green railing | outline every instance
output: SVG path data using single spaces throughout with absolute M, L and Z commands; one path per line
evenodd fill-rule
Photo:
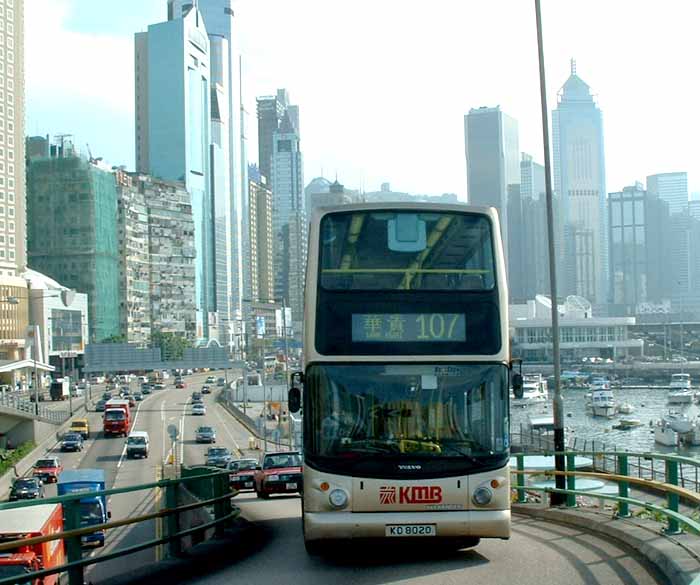
M 617 502 L 617 517 L 625 518 L 630 516 L 630 506 L 638 507 L 666 518 L 667 525 L 665 529 L 666 534 L 679 534 L 683 528 L 700 536 L 700 523 L 693 518 L 679 510 L 681 499 L 696 508 L 700 503 L 700 494 L 696 491 L 684 487 L 679 472 L 684 467 L 697 469 L 700 465 L 700 460 L 669 454 L 616 451 L 599 452 L 595 451 L 580 451 L 546 452 L 532 453 L 515 453 L 516 469 L 510 471 L 515 475 L 515 491 L 516 503 L 527 504 L 526 492 L 560 493 L 566 495 L 566 508 L 577 508 L 577 496 L 584 496 L 593 499 Z M 551 456 L 564 454 L 566 465 L 564 471 L 536 469 L 528 470 L 525 464 L 525 459 L 528 455 Z M 618 495 L 576 490 L 576 476 L 602 479 L 616 483 L 618 487 Z M 636 476 L 630 472 L 630 459 L 650 462 L 653 470 L 653 462 L 657 461 L 657 467 L 664 466 L 663 481 Z M 565 476 L 566 480 L 566 488 L 528 486 L 525 479 L 527 475 L 543 475 L 547 477 Z M 665 498 L 665 506 L 637 498 L 630 497 L 630 486 L 635 486 L 645 493 L 656 493 Z M 591 471 L 576 468 L 575 461 L 577 457 L 592 457 Z M 597 471 L 595 461 L 612 459 L 615 467 L 610 471 Z
M 85 492 L 57 497 L 0 504 L 0 510 L 59 503 L 63 506 L 64 530 L 56 534 L 0 543 L 0 553 L 26 546 L 62 539 L 65 543 L 67 564 L 22 575 L 22 582 L 38 579 L 54 574 L 68 572 L 68 585 L 84 585 L 84 567 L 168 543 L 170 556 L 181 555 L 181 538 L 213 528 L 217 537 L 223 536 L 225 528 L 238 516 L 238 510 L 232 508 L 230 500 L 235 494 L 229 487 L 229 472 L 216 472 L 176 479 L 166 479 L 150 483 L 96 492 L 90 492 L 90 496 L 108 496 L 158 488 L 165 491 L 165 508 L 151 513 L 82 528 L 80 526 L 80 499 L 85 497 Z M 158 518 L 165 518 L 165 535 L 136 545 L 92 557 L 83 558 L 81 536 Z M 179 530 L 179 517 L 182 513 L 204 507 L 213 507 L 214 519 L 185 530 Z M 207 491 L 213 494 L 212 498 L 181 506 L 177 505 L 177 488 L 182 485 L 198 485 L 196 490 Z M 0 579 L 0 585 L 10 585 L 17 582 L 17 577 Z M 201 485 L 207 483 L 206 488 Z

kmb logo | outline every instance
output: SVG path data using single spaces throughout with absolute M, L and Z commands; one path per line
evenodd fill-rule
M 398 487 L 398 503 L 403 504 L 437 504 L 442 502 L 442 488 L 439 486 L 414 486 L 410 487 Z M 389 486 L 381 486 L 379 492 L 381 504 L 397 504 L 397 488 Z

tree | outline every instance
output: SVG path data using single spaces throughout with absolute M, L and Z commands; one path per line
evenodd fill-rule
M 127 343 L 128 341 L 126 335 L 120 334 L 116 334 L 102 340 L 101 343 Z
M 153 346 L 161 348 L 161 355 L 163 360 L 177 360 L 182 359 L 185 349 L 192 347 L 191 342 L 186 338 L 180 335 L 170 332 L 154 331 L 151 336 L 151 342 Z

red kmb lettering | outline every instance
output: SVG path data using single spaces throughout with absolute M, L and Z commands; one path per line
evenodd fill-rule
M 442 502 L 442 488 L 439 486 L 413 486 L 411 487 L 403 487 L 399 488 L 399 503 L 404 504 L 434 504 Z

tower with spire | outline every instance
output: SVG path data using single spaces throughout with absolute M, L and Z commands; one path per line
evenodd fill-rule
M 559 92 L 557 107 L 552 114 L 553 134 L 554 182 L 555 192 L 560 202 L 559 232 L 557 236 L 560 251 L 558 272 L 563 275 L 564 293 L 583 296 L 595 304 L 606 303 L 608 249 L 605 206 L 606 195 L 603 129 L 602 113 L 595 101 L 588 84 L 578 76 L 575 58 L 570 60 L 570 74 Z

